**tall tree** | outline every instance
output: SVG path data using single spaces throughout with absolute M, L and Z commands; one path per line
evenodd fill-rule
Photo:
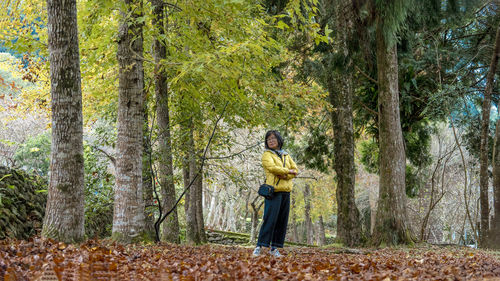
M 336 192 L 338 216 L 337 217 L 337 235 L 346 245 L 351 246 L 358 245 L 360 241 L 361 229 L 359 217 L 359 211 L 355 202 L 355 177 L 354 152 L 353 113 L 353 100 L 354 90 L 352 70 L 353 64 L 347 40 L 352 34 L 351 28 L 353 24 L 352 19 L 352 2 L 349 0 L 337 0 L 334 7 L 336 21 L 337 35 L 335 44 L 339 47 L 337 56 L 341 57 L 344 65 L 343 69 L 336 71 L 330 67 L 328 70 L 333 77 L 327 80 L 328 89 L 330 97 L 330 102 L 333 107 L 332 114 L 331 113 L 334 132 L 334 167 L 337 178 L 337 187 Z M 332 52 L 337 48 L 331 48 Z
M 142 0 L 125 0 L 121 12 L 121 20 L 119 28 L 118 39 L 117 59 L 119 64 L 119 87 L 118 116 L 117 127 L 118 131 L 117 140 L 116 179 L 114 210 L 112 233 L 114 239 L 122 242 L 129 243 L 141 238 L 145 226 L 142 176 L 143 124 L 144 124 L 143 105 L 144 100 L 143 93 L 144 88 L 143 63 L 140 56 L 143 52 L 142 24 L 139 19 L 142 15 Z
M 188 126 L 185 126 L 184 129 L 187 135 L 187 140 L 184 149 L 185 156 L 183 161 L 183 165 L 184 187 L 187 191 L 185 197 L 185 206 L 186 228 L 186 241 L 190 244 L 201 244 L 202 240 L 199 234 L 198 228 L 199 224 L 197 220 L 197 199 L 195 177 L 200 177 L 197 175 L 196 162 L 196 152 L 194 140 L 194 132 L 192 120 L 190 118 Z
M 143 114 L 144 118 L 143 133 L 143 142 L 142 181 L 145 206 L 145 233 L 149 240 L 153 241 L 155 238 L 155 230 L 154 209 L 152 208 L 155 204 L 154 203 L 153 176 L 152 165 L 152 152 L 151 139 L 149 127 L 149 115 L 147 103 L 147 95 L 145 90 L 144 95 L 144 103 Z
M 164 66 L 161 65 L 161 60 L 165 60 L 167 57 L 166 40 L 161 39 L 165 37 L 165 7 L 163 1 L 159 0 L 152 0 L 153 15 L 152 24 L 156 32 L 154 43 L 155 73 L 154 71 L 156 103 L 157 101 L 156 111 L 158 123 L 159 157 L 158 162 L 159 172 L 158 176 L 162 197 L 162 208 L 163 213 L 167 212 L 175 206 L 176 199 L 173 170 L 172 142 L 171 138 L 169 108 L 169 98 L 167 80 L 167 73 Z M 177 209 L 174 209 L 170 215 L 165 220 L 163 227 L 163 231 L 162 240 L 167 242 L 180 243 L 179 234 L 179 227 Z
M 500 53 L 500 25 L 497 29 L 494 46 L 489 69 L 487 76 L 486 85 L 482 107 L 482 123 L 481 136 L 480 159 L 480 202 L 481 208 L 480 231 L 479 236 L 480 240 L 480 244 L 487 244 L 486 238 L 490 228 L 489 221 L 489 215 L 490 211 L 489 204 L 488 191 L 489 187 L 488 162 L 489 149 L 488 142 L 490 136 L 489 131 L 491 104 L 491 95 L 493 88 L 495 75 Z M 495 215 L 500 211 L 495 210 Z M 496 168 L 494 172 L 499 172 Z
M 206 236 L 204 228 L 202 187 L 203 182 L 202 177 L 203 172 L 200 168 L 202 163 L 198 160 L 199 155 L 195 141 L 195 130 L 192 118 L 186 128 L 187 138 L 184 149 L 185 156 L 184 165 L 184 182 L 185 188 L 189 188 L 186 193 L 185 202 L 185 206 L 186 222 L 187 226 L 186 231 L 186 240 L 191 244 L 198 244 L 206 242 Z
M 78 35 L 76 1 L 47 0 L 48 20 L 48 33 L 50 72 L 52 107 L 52 142 L 49 189 L 48 198 L 42 232 L 43 236 L 67 242 L 81 241 L 84 236 L 84 179 L 83 134 L 82 101 Z
M 496 248 L 500 247 L 500 146 L 500 118 L 498 118 L 496 124 L 496 128 L 494 140 L 494 144 L 492 164 L 493 168 L 493 178 L 494 200 L 494 214 L 490 231 L 489 236 L 488 247 L 492 248 Z
M 329 94 L 328 102 L 331 106 L 331 120 L 334 132 L 333 143 L 333 154 L 328 153 L 333 160 L 333 168 L 335 169 L 337 185 L 336 194 L 338 208 L 337 225 L 337 236 L 345 245 L 353 246 L 360 243 L 360 235 L 361 229 L 359 219 L 359 213 L 355 201 L 354 133 L 353 126 L 353 112 L 354 78 L 352 74 L 353 63 L 352 56 L 353 51 L 349 46 L 349 41 L 353 32 L 353 19 L 355 12 L 352 1 L 348 0 L 320 0 L 318 17 L 321 28 L 327 39 L 316 46 L 315 51 L 321 54 L 319 63 L 305 61 L 306 70 L 303 75 L 308 78 L 311 73 Z M 326 172 L 327 168 L 323 160 L 323 153 L 331 151 L 323 140 L 317 142 L 311 140 L 305 150 L 304 161 L 307 166 Z M 297 44 L 301 48 L 291 47 L 301 52 L 307 51 L 311 47 Z M 337 31 L 329 35 L 328 27 L 334 27 Z M 306 53 L 301 56 L 319 57 L 317 55 Z M 307 66 L 312 63 L 312 73 Z
M 400 0 L 396 1 L 378 1 L 374 3 L 376 42 L 376 54 L 378 78 L 378 90 L 379 144 L 380 148 L 379 169 L 380 173 L 379 186 L 379 196 L 377 208 L 376 219 L 372 243 L 376 245 L 383 244 L 398 244 L 411 242 L 411 232 L 408 224 L 406 208 L 406 196 L 405 183 L 406 161 L 400 117 L 399 100 L 397 47 L 395 35 L 408 11 L 410 1 Z
M 309 184 L 305 184 L 303 191 L 304 201 L 304 229 L 306 241 L 307 244 L 312 245 L 314 242 L 314 227 L 311 216 L 311 206 L 312 208 L 311 199 L 311 195 L 312 197 L 311 190 Z

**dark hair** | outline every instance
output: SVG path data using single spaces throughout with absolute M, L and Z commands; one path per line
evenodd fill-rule
M 267 140 L 270 135 L 274 135 L 276 138 L 278 142 L 278 146 L 280 150 L 281 149 L 283 145 L 284 141 L 282 137 L 278 131 L 274 130 L 271 130 L 267 132 L 265 136 L 265 148 L 267 149 L 271 149 L 268 147 Z

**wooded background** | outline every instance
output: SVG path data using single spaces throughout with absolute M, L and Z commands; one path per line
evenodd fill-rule
M 263 210 L 263 199 L 255 192 L 264 178 L 260 160 L 266 130 L 277 129 L 285 137 L 285 148 L 300 166 L 300 175 L 295 181 L 287 240 L 317 245 L 338 242 L 348 246 L 408 244 L 418 242 L 464 244 L 490 248 L 500 247 L 500 158 L 496 145 L 500 136 L 498 118 L 499 91 L 496 72 L 500 47 L 499 1 L 471 0 L 404 0 L 386 1 L 364 0 L 183 0 L 173 1 L 47 0 L 7 0 L 0 6 L 0 162 L 6 167 L 25 170 L 47 181 L 36 193 L 47 198 L 41 235 L 68 242 L 107 237 L 127 243 L 148 240 L 195 244 L 206 242 L 206 229 L 250 233 L 253 242 Z M 0 181 L 0 209 L 11 210 L 19 207 L 13 197 L 17 187 L 6 180 L 13 174 L 7 171 Z M 19 238 L 9 227 L 15 222 L 4 220 L 1 232 Z

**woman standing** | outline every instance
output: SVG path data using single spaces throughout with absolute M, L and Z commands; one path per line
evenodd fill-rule
M 290 193 L 292 189 L 292 179 L 298 174 L 297 166 L 288 153 L 282 150 L 283 143 L 283 139 L 278 131 L 272 130 L 266 133 L 265 138 L 265 145 L 266 149 L 262 157 L 262 163 L 266 176 L 266 184 L 274 186 L 274 193 L 271 199 L 265 199 L 263 222 L 259 233 L 257 245 L 253 253 L 254 257 L 260 255 L 262 247 L 271 247 L 269 253 L 276 257 L 282 257 L 277 248 L 283 248 L 286 234 L 290 205 Z

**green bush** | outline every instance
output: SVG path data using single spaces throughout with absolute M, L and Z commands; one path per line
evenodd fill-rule
M 6 167 L 0 166 L 0 239 L 11 238 L 22 239 L 26 239 L 40 232 L 44 215 L 47 196 L 47 183 L 43 178 L 31 175 L 23 171 L 11 169 Z
M 19 147 L 14 155 L 14 160 L 16 161 L 16 165 L 29 173 L 33 173 L 46 178 L 48 177 L 50 162 L 51 140 L 50 131 L 31 137 L 24 143 Z

